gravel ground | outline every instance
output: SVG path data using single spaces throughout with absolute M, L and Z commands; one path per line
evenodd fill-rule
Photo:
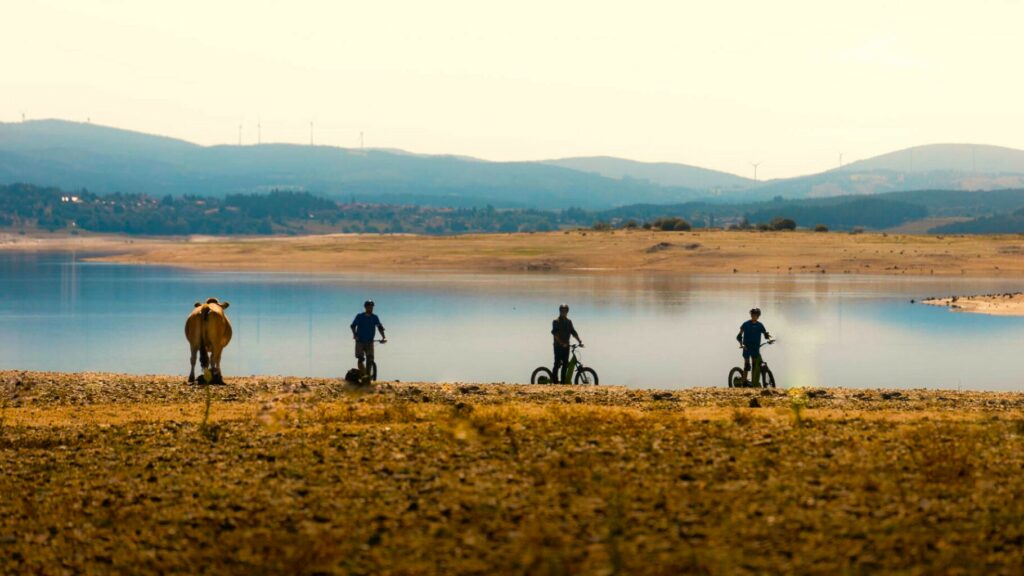
M 485 384 L 384 383 L 358 390 L 335 380 L 269 377 L 229 379 L 227 387 L 187 386 L 182 377 L 9 372 L 0 372 L 0 573 L 11 574 L 433 574 L 615 574 L 744 573 L 829 574 L 1020 574 L 1024 558 L 1024 394 L 909 390 L 828 390 L 774 391 L 713 389 L 670 391 Z

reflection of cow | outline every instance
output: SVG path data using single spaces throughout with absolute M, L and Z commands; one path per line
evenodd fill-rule
M 186 320 L 185 333 L 191 347 L 191 369 L 189 377 L 189 383 L 195 382 L 195 371 L 196 357 L 198 352 L 204 373 L 199 378 L 199 384 L 223 384 L 220 362 L 223 349 L 229 344 L 232 336 L 232 328 L 224 310 L 229 307 L 229 302 L 220 302 L 215 298 L 209 298 L 204 305 L 196 301 L 193 311 Z

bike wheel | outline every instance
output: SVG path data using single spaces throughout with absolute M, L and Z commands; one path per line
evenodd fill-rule
M 776 388 L 776 384 L 773 373 L 765 366 L 761 367 L 762 372 L 761 376 L 763 388 Z
M 739 387 L 744 387 L 744 382 L 743 371 L 740 367 L 735 367 L 730 370 L 728 377 L 728 388 Z
M 597 373 L 591 368 L 581 368 L 576 374 L 574 380 L 575 384 L 580 385 L 598 385 L 599 382 Z
M 553 377 L 550 369 L 542 366 L 535 369 L 531 375 L 530 384 L 551 384 L 553 381 Z

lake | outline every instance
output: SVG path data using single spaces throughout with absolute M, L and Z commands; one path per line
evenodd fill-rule
M 963 314 L 909 302 L 926 296 L 1020 290 L 1020 280 L 884 276 L 802 275 L 783 276 L 627 274 L 619 275 L 359 274 L 227 273 L 84 262 L 80 253 L 0 253 L 0 369 L 178 374 L 187 376 L 189 351 L 182 329 L 194 302 L 212 296 L 228 301 L 235 337 L 223 356 L 224 377 L 257 374 L 340 377 L 354 362 L 349 324 L 365 299 L 373 298 L 390 340 L 376 351 L 381 379 L 411 381 L 525 382 L 536 365 L 551 365 L 551 322 L 561 301 L 571 304 L 571 317 L 587 346 L 581 356 L 599 372 L 602 384 L 649 388 L 724 386 L 729 368 L 742 362 L 734 336 L 752 306 L 763 308 L 762 322 L 780 341 L 763 352 L 781 386 L 820 386 L 1020 390 L 1024 381 L 1020 352 L 1024 347 L 1024 319 Z

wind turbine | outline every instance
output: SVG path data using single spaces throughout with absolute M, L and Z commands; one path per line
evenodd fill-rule
M 757 171 L 758 173 L 758 168 L 763 162 L 764 161 L 760 161 L 758 162 L 753 162 L 749 163 L 753 166 L 754 172 L 754 180 L 758 182 L 758 178 Z

